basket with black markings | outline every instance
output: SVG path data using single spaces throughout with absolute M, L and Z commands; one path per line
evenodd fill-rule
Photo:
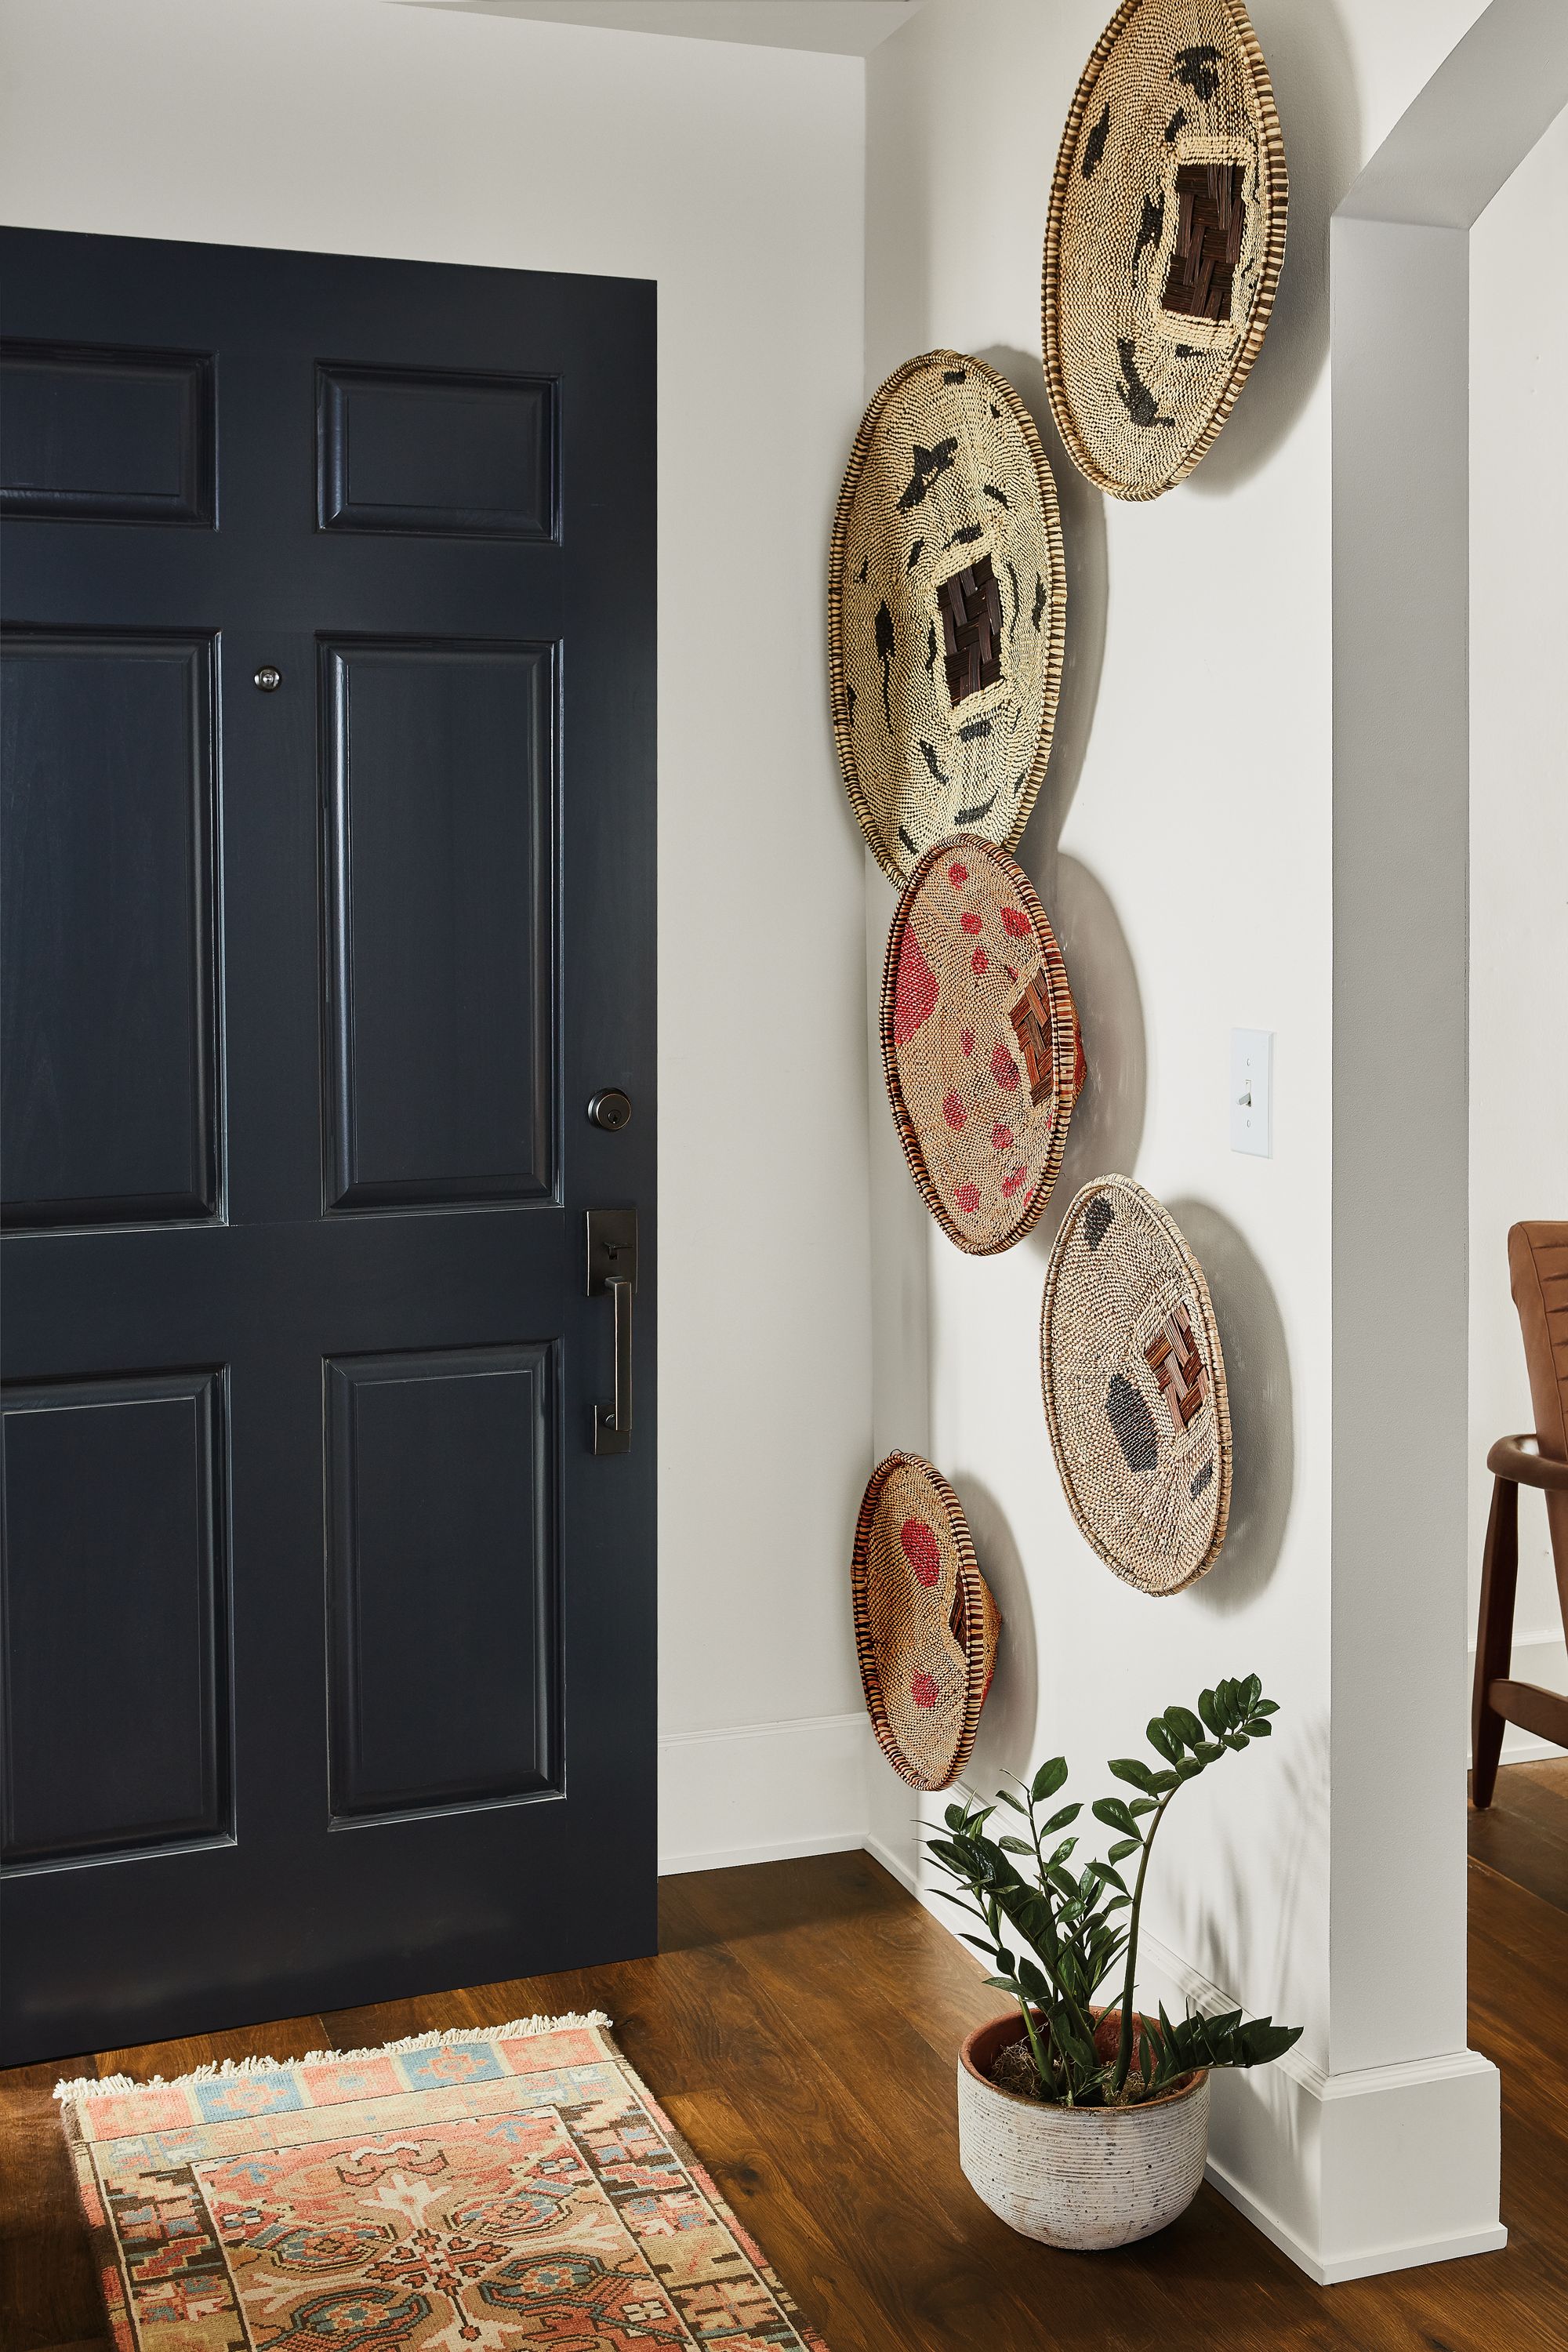
M 1063 657 L 1066 568 L 1054 482 L 1034 423 L 1014 388 L 994 370 L 965 355 L 941 350 L 907 362 L 881 386 L 866 411 L 838 498 L 830 556 L 829 637 L 832 717 L 841 768 L 856 816 L 883 870 L 900 887 L 931 843 L 959 829 L 1012 846 L 1021 835 L 1048 761 Z
M 1052 414 L 1068 455 L 1092 483 L 1123 499 L 1150 499 L 1183 479 L 1215 443 L 1263 341 L 1284 257 L 1289 189 L 1282 137 L 1265 60 L 1240 0 L 1125 0 L 1097 45 L 1077 89 L 1061 141 L 1051 193 L 1043 270 L 1043 355 Z
M 1132 1180 L 1113 1174 L 1085 1187 L 1070 1203 L 1053 1248 L 1045 1285 L 1040 1329 L 1045 1412 L 1058 1471 L 1074 1519 L 1097 1553 L 1124 1580 L 1152 1595 L 1179 1591 L 1212 1565 L 1225 1539 L 1231 1491 L 1231 1436 L 1223 1355 L 1208 1289 L 1197 1260 L 1163 1206 Z

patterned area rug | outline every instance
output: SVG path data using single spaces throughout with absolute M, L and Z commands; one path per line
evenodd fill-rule
M 205 2068 L 175 2083 L 83 2079 L 58 2088 L 116 2345 L 124 2352 L 826 2352 L 656 2102 L 618 2052 L 599 2012 L 423 2037 L 375 2050 Z

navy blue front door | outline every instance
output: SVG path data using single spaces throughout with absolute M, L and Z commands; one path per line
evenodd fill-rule
M 654 295 L 641 282 L 8 231 L 0 477 L 4 613 L 4 1606 L 0 2010 L 7 2063 L 626 1956 L 654 1948 Z M 610 1301 L 586 1295 L 584 1211 L 637 1206 L 636 1421 L 629 1448 L 595 1453 L 594 1415 L 615 1381 Z M 614 1087 L 634 1106 L 619 1130 L 589 1120 L 589 1098 Z

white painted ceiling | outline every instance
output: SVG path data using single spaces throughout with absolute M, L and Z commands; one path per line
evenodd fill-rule
M 403 5 L 443 7 L 452 12 L 535 19 L 845 55 L 866 55 L 916 14 L 924 0 L 403 0 Z

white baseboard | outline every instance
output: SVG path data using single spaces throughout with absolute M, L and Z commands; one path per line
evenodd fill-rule
M 919 1898 L 921 1892 L 913 1868 L 901 1857 L 897 1854 L 879 1839 L 867 1832 L 862 1841 L 863 1848 L 909 1892 Z
M 705 1849 L 661 1853 L 658 1865 L 660 1876 L 733 1867 L 860 1850 L 865 1843 L 860 1832 L 814 1833 L 724 1849 Z
M 1508 2236 L 1498 2217 L 1500 2085 L 1495 2066 L 1467 2049 L 1397 2065 L 1330 2075 L 1294 2051 L 1270 2067 L 1214 2075 L 1208 2180 L 1316 2284 L 1326 2285 L 1502 2248 Z M 863 1717 L 847 1716 L 745 1732 L 698 1735 L 660 1744 L 665 1771 L 689 1775 L 682 1802 L 710 1829 L 758 1801 L 809 1812 L 823 1827 L 738 1837 L 730 1849 L 699 1840 L 668 1847 L 661 1867 L 673 1871 L 861 1847 L 957 1937 L 922 1868 L 918 1843 L 896 1845 L 865 1828 L 867 1767 L 873 1761 Z M 1145 1996 L 1215 2012 L 1237 2006 L 1219 1987 L 1145 1931 L 1141 1958 Z M 707 1780 L 710 1770 L 727 1778 L 721 1791 Z M 858 1823 L 840 1817 L 856 1801 Z
M 1324 2262 L 1233 2179 L 1211 2155 L 1205 2167 L 1205 2179 L 1318 2285 L 1332 2285 L 1400 2270 L 1502 2249 L 1507 2243 L 1507 2230 L 1499 2221 L 1470 2233 L 1366 2250 L 1338 2262 Z
M 1513 1646 L 1510 1671 L 1514 1679 L 1535 1683 L 1552 1691 L 1568 1695 L 1568 1645 L 1561 1635 L 1516 1638 Z M 1505 1729 L 1501 1751 L 1502 1764 L 1562 1758 L 1563 1749 L 1511 1723 Z M 1475 1651 L 1469 1650 L 1468 1689 L 1474 1686 Z
M 866 1716 L 857 1713 L 661 1736 L 659 1743 L 659 1869 L 668 1874 L 858 1849 L 864 1843 L 867 1755 L 870 1736 Z
M 1216 2073 L 1212 2079 L 1208 2179 L 1318 2284 L 1327 2285 L 1502 2248 L 1508 2235 L 1498 2216 L 1501 2081 L 1493 2063 L 1468 2049 L 1393 2065 L 1330 2075 L 1294 2049 L 1267 2069 Z M 1140 1954 L 1142 1979 L 1166 2001 L 1214 2013 L 1237 2007 L 1234 1999 L 1146 1931 Z

